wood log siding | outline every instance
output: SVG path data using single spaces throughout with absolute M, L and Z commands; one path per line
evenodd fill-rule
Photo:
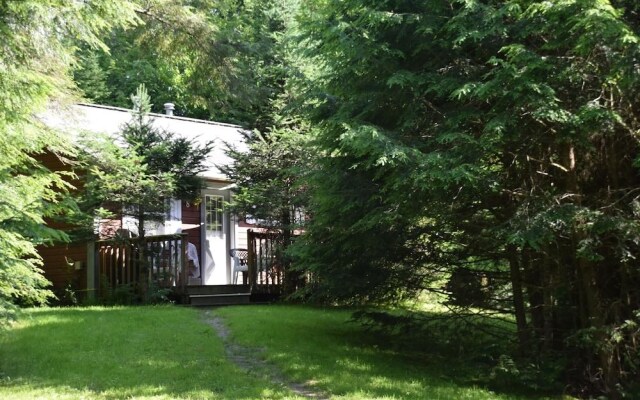
M 66 244 L 51 246 L 38 246 L 38 252 L 43 260 L 43 269 L 45 278 L 52 283 L 54 292 L 58 292 L 68 286 L 77 291 L 82 292 L 86 291 L 86 273 L 87 247 L 85 243 L 79 244 Z M 77 271 L 71 263 L 81 261 L 80 268 Z
M 37 247 L 38 254 L 42 257 L 43 264 L 42 268 L 45 278 L 51 281 L 54 292 L 59 293 L 68 286 L 79 293 L 83 293 L 87 288 L 86 270 L 87 252 L 87 245 L 84 241 L 76 243 L 57 243 L 53 245 Z M 64 160 L 52 152 L 33 155 L 42 165 L 52 171 L 71 172 L 73 167 L 72 161 Z M 45 222 L 48 227 L 63 230 L 69 230 L 75 228 L 74 227 L 64 223 L 54 221 L 47 219 Z M 73 179 L 68 175 L 63 178 L 77 190 L 83 187 L 83 182 L 77 179 Z M 82 262 L 81 269 L 77 270 L 69 263 L 78 261 Z
M 187 279 L 186 247 L 187 241 L 187 234 L 148 236 L 141 242 L 139 238 L 102 240 L 96 242 L 96 251 L 98 278 L 98 288 L 100 297 L 105 297 L 110 292 L 122 285 L 129 285 L 133 287 L 147 287 L 152 284 L 160 288 L 176 288 L 183 292 Z

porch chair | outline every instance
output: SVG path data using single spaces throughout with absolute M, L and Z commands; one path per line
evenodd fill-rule
M 248 274 L 249 269 L 248 266 L 248 249 L 230 249 L 230 255 L 233 260 L 233 284 L 236 284 L 239 271 L 243 273 L 243 284 L 247 284 L 245 282 L 244 273 Z

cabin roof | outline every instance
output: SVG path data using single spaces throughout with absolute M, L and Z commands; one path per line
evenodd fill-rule
M 214 147 L 205 163 L 206 169 L 201 175 L 205 178 L 218 181 L 230 181 L 219 169 L 217 165 L 228 165 L 233 161 L 225 154 L 226 144 L 231 145 L 241 150 L 246 149 L 243 132 L 245 132 L 240 126 L 216 122 L 155 113 L 149 113 L 155 127 L 188 139 L 198 144 L 202 145 L 208 141 L 213 141 Z M 51 106 L 42 118 L 46 125 L 69 134 L 72 138 L 77 137 L 80 132 L 91 132 L 114 135 L 121 130 L 125 123 L 131 120 L 131 110 L 123 108 L 90 104 L 77 104 L 70 106 Z

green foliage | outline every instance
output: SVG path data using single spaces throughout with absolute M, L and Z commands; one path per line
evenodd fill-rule
M 113 287 L 106 285 L 101 289 L 101 295 L 97 302 L 101 305 L 113 306 L 118 305 L 148 305 L 173 303 L 171 296 L 171 289 L 159 287 L 156 283 L 150 282 L 143 294 L 137 284 L 119 284 Z
M 153 112 L 161 112 L 164 103 L 169 102 L 176 104 L 176 115 L 200 118 L 208 116 L 203 99 L 195 93 L 188 90 L 186 81 L 192 73 L 185 55 L 168 56 L 161 52 L 152 39 L 147 39 L 147 43 L 139 43 L 147 28 L 147 23 L 134 29 L 114 31 L 105 39 L 111 49 L 108 54 L 100 49 L 85 47 L 78 52 L 80 60 L 74 70 L 74 79 L 85 97 L 95 103 L 129 108 L 130 104 L 130 96 L 140 84 L 145 84 L 150 94 L 156 101 L 152 108 Z M 180 52 L 179 47 L 171 51 Z M 173 36 L 168 34 L 163 40 Z
M 163 304 L 172 303 L 171 297 L 172 290 L 167 288 L 161 288 L 156 285 L 151 285 L 151 287 L 147 290 L 145 299 L 144 300 L 144 304 Z
M 293 214 L 301 212 L 306 203 L 304 183 L 306 174 L 312 162 L 312 154 L 306 135 L 307 126 L 289 108 L 290 82 L 295 67 L 289 67 L 292 57 L 290 48 L 294 23 L 292 19 L 297 6 L 297 1 L 270 0 L 258 2 L 251 1 L 238 3 L 235 10 L 228 9 L 229 26 L 241 31 L 241 37 L 251 44 L 249 51 L 241 55 L 244 62 L 252 65 L 254 82 L 263 92 L 263 98 L 250 112 L 254 131 L 246 136 L 248 151 L 231 148 L 227 152 L 234 160 L 234 165 L 222 169 L 238 186 L 234 206 L 238 214 L 248 214 L 272 227 L 293 231 L 301 221 Z
M 591 327 L 579 330 L 573 333 L 567 340 L 569 350 L 573 355 L 572 360 L 574 364 L 570 370 L 572 377 L 575 381 L 590 379 L 598 386 L 600 391 L 605 391 L 604 382 L 596 377 L 592 371 L 582 369 L 580 363 L 591 363 L 590 357 L 595 349 L 609 355 L 609 362 L 614 363 L 624 376 L 637 377 L 640 372 L 640 350 L 638 346 L 640 335 L 640 311 L 635 311 L 632 317 L 616 324 L 611 324 L 601 328 Z M 634 398 L 640 390 L 637 381 L 630 380 L 629 384 L 619 387 L 622 396 Z
M 150 99 L 143 84 L 132 98 L 134 106 L 131 120 L 122 129 L 117 140 L 107 136 L 85 136 L 84 145 L 83 162 L 87 171 L 85 189 L 85 205 L 90 210 L 94 210 L 103 218 L 111 216 L 107 210 L 135 217 L 138 221 L 140 235 L 144 235 L 144 221 L 164 221 L 167 205 L 166 199 L 175 198 L 192 201 L 197 200 L 204 181 L 197 175 L 204 170 L 204 162 L 212 147 L 211 142 L 201 147 L 184 138 L 176 137 L 173 133 L 161 131 L 153 126 L 153 121 L 148 115 L 150 108 Z
M 323 0 L 315 2 L 275 1 L 152 0 L 139 3 L 138 14 L 146 25 L 126 31 L 95 20 L 110 15 L 116 9 L 96 1 L 68 12 L 72 19 L 92 8 L 89 21 L 96 31 L 109 32 L 114 56 L 94 51 L 98 38 L 90 32 L 74 75 L 89 98 L 122 106 L 130 92 L 144 79 L 155 98 L 173 100 L 188 114 L 244 123 L 260 131 L 249 138 L 249 154 L 230 150 L 237 162 L 228 172 L 238 183 L 235 210 L 289 229 L 295 228 L 292 210 L 302 207 L 311 221 L 302 240 L 294 245 L 295 265 L 313 279 L 303 296 L 346 304 L 391 303 L 410 298 L 465 269 L 495 278 L 499 282 L 486 289 L 481 279 L 454 279 L 448 289 L 453 303 L 515 313 L 521 352 L 559 352 L 582 371 L 571 371 L 575 392 L 615 395 L 627 389 L 637 377 L 631 322 L 640 306 L 638 258 L 640 254 L 638 108 L 640 29 L 638 4 L 632 0 L 490 1 Z M 23 54 L 35 69 L 9 70 L 2 81 L 9 93 L 3 118 L 29 119 L 19 108 L 24 98 L 41 98 L 66 79 L 59 66 L 72 59 L 69 54 L 47 58 L 63 45 L 56 35 L 45 35 L 45 46 L 24 46 L 21 28 L 46 25 L 42 32 L 52 31 L 44 12 L 54 2 L 8 2 L 0 10 L 14 13 L 3 55 Z M 154 137 L 129 135 L 134 155 L 115 156 L 113 185 L 142 173 L 176 175 L 157 161 L 173 157 L 169 147 L 154 147 Z M 83 36 L 82 24 L 66 24 L 69 36 Z M 505 361 L 501 373 L 523 372 Z M 118 159 L 136 159 L 132 166 L 120 168 Z M 586 345 L 576 346 L 573 339 L 587 333 Z M 154 149 L 139 155 L 140 148 Z
M 488 300 L 489 294 L 483 284 L 483 276 L 467 269 L 460 268 L 453 270 L 445 288 L 449 295 L 451 304 L 466 307 L 483 307 L 488 305 Z
M 249 125 L 255 128 L 253 132 L 246 135 L 247 151 L 233 148 L 228 149 L 227 153 L 234 161 L 233 165 L 221 169 L 237 185 L 231 206 L 233 212 L 241 217 L 250 216 L 259 227 L 269 229 L 279 234 L 277 253 L 284 271 L 284 292 L 290 294 L 302 286 L 305 280 L 302 271 L 292 266 L 288 250 L 290 244 L 303 227 L 307 218 L 308 194 L 307 176 L 314 167 L 315 153 L 309 144 L 308 125 L 292 112 L 290 101 L 292 87 L 289 82 L 295 74 L 296 66 L 291 49 L 294 41 L 295 24 L 293 16 L 298 6 L 297 1 L 278 1 L 244 2 L 233 15 L 231 25 L 235 24 L 241 32 L 241 38 L 252 43 L 249 50 L 240 54 L 242 62 L 253 67 L 253 81 L 258 88 L 258 101 L 247 111 L 251 116 Z
M 74 67 L 73 76 L 74 81 L 78 86 L 84 97 L 93 102 L 100 104 L 104 102 L 104 98 L 109 95 L 110 91 L 106 78 L 105 72 L 100 64 L 101 60 L 100 56 L 102 53 L 98 50 L 91 50 L 88 47 L 86 50 L 78 52 L 78 64 Z M 117 47 L 114 51 L 117 51 Z
M 171 175 L 173 179 L 173 197 L 190 201 L 198 200 L 200 191 L 203 186 L 203 180 L 197 175 L 206 169 L 204 163 L 213 146 L 213 142 L 208 142 L 203 146 L 198 146 L 186 139 L 178 136 L 171 132 L 162 131 L 153 127 L 153 120 L 148 115 L 150 108 L 150 99 L 146 92 L 143 84 L 138 90 L 136 95 L 132 97 L 134 108 L 132 121 L 124 126 L 121 135 L 128 147 L 133 149 L 137 155 L 142 157 L 148 171 Z
M 175 102 L 177 115 L 243 124 L 265 130 L 273 122 L 267 117 L 275 94 L 279 93 L 282 80 L 287 73 L 286 66 L 281 63 L 281 49 L 277 49 L 282 33 L 283 19 L 293 18 L 291 1 L 183 0 L 176 1 L 154 0 L 141 2 L 137 12 L 144 23 L 133 29 L 114 29 L 105 40 L 111 51 L 107 53 L 92 47 L 81 47 L 80 61 L 74 70 L 74 79 L 87 98 L 100 104 L 128 107 L 128 96 L 143 82 L 157 103 L 152 111 L 161 111 L 164 102 Z
M 74 204 L 67 196 L 70 186 L 64 181 L 63 174 L 47 170 L 36 159 L 48 152 L 63 159 L 73 153 L 64 135 L 47 130 L 35 116 L 50 99 L 64 99 L 73 89 L 68 76 L 69 64 L 74 61 L 73 48 L 68 44 L 72 40 L 96 47 L 104 47 L 100 35 L 116 26 L 128 26 L 136 21 L 132 3 L 123 0 L 113 1 L 100 0 L 84 3 L 27 0 L 0 2 L 0 28 L 3 38 L 0 48 L 0 104 L 0 185 L 0 325 L 5 325 L 14 314 L 13 304 L 42 304 L 53 296 L 47 288 L 48 282 L 41 274 L 41 261 L 35 246 L 68 239 L 65 234 L 49 228 L 45 225 L 45 220 L 74 212 Z
M 304 225 L 307 216 L 308 194 L 304 183 L 309 169 L 313 164 L 313 159 L 306 142 L 306 137 L 298 131 L 288 128 L 273 128 L 264 135 L 257 131 L 247 135 L 248 151 L 243 151 L 231 148 L 226 153 L 235 160 L 232 165 L 221 167 L 222 171 L 237 185 L 230 209 L 242 218 L 250 216 L 259 228 L 265 228 L 279 235 L 276 253 L 285 272 L 284 283 L 286 293 L 291 294 L 303 284 L 303 274 L 292 268 L 288 252 L 289 246 Z
M 446 272 L 487 262 L 497 274 L 505 264 L 511 267 L 503 286 L 512 288 L 511 307 L 519 322 L 519 338 L 529 350 L 527 336 L 544 349 L 552 348 L 571 354 L 565 340 L 574 332 L 593 327 L 599 332 L 594 342 L 604 342 L 603 328 L 618 326 L 640 307 L 637 285 L 640 275 L 634 263 L 640 252 L 640 227 L 637 216 L 638 109 L 635 104 L 640 81 L 636 66 L 640 50 L 636 4 L 630 1 L 571 0 L 552 2 L 518 0 L 502 2 L 452 1 L 327 1 L 304 9 L 300 26 L 305 46 L 299 53 L 307 58 L 299 92 L 315 132 L 315 144 L 321 156 L 312 182 L 311 221 L 298 255 L 315 277 L 314 295 L 328 300 L 350 303 L 394 301 L 418 292 Z M 612 394 L 633 380 L 595 344 L 582 364 L 601 375 L 600 384 L 581 378 L 593 390 Z
M 134 149 L 122 147 L 114 143 L 112 138 L 104 136 L 94 137 L 88 145 L 92 146 L 90 154 L 83 156 L 89 167 L 85 188 L 87 195 L 91 199 L 88 204 L 98 207 L 98 216 L 102 218 L 112 217 L 111 211 L 140 218 L 150 221 L 160 221 L 164 218 L 166 207 L 165 198 L 170 197 L 174 190 L 173 182 L 174 176 L 168 173 L 156 172 L 150 172 L 143 157 L 137 154 Z M 141 231 L 145 228 L 140 226 Z
M 233 165 L 221 168 L 237 186 L 233 204 L 233 211 L 242 216 L 249 215 L 257 221 L 258 226 L 273 229 L 283 229 L 292 231 L 301 226 L 306 200 L 305 188 L 301 184 L 310 160 L 310 155 L 305 142 L 305 137 L 298 132 L 285 129 L 274 129 L 265 134 L 255 131 L 247 136 L 248 151 L 229 149 L 228 153 L 234 160 Z
M 496 364 L 491 370 L 490 377 L 490 387 L 495 390 L 511 390 L 530 391 L 538 393 L 548 392 L 549 393 L 561 391 L 562 387 L 558 383 L 561 379 L 566 367 L 566 361 L 562 359 L 554 359 L 550 357 L 544 360 L 544 363 L 537 363 L 530 360 L 514 360 L 510 355 L 501 355 Z

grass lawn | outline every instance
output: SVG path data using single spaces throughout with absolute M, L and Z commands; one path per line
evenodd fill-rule
M 284 386 L 271 382 L 260 374 L 247 374 L 226 359 L 223 342 L 205 321 L 204 312 L 223 318 L 234 342 L 256 349 L 255 354 L 281 369 L 286 377 L 297 382 L 306 382 L 330 395 L 332 399 L 515 399 L 524 397 L 495 393 L 476 386 L 464 376 L 457 376 L 457 361 L 435 356 L 431 359 L 418 358 L 394 350 L 356 324 L 348 322 L 351 314 L 346 311 L 293 306 L 247 306 L 220 308 L 209 311 L 167 306 L 157 307 L 137 307 L 45 309 L 27 310 L 17 325 L 0 334 L 0 399 L 120 399 L 125 398 L 158 399 L 298 399 Z
M 203 324 L 200 311 L 193 309 L 165 306 L 158 307 L 38 309 L 28 310 L 19 323 L 8 331 L 0 333 L 0 399 L 122 399 L 129 398 L 152 399 L 276 399 L 295 398 L 288 390 L 242 372 L 226 360 L 222 343 L 210 326 Z
M 527 396 L 495 393 L 480 387 L 473 381 L 479 374 L 463 359 L 452 359 L 435 352 L 426 358 L 424 353 L 417 354 L 405 351 L 412 345 L 401 346 L 406 350 L 400 351 L 380 337 L 366 331 L 359 325 L 351 322 L 351 311 L 292 306 L 248 306 L 219 309 L 214 312 L 224 318 L 230 328 L 235 341 L 247 346 L 257 346 L 264 349 L 263 356 L 284 371 L 287 376 L 299 382 L 309 382 L 318 388 L 332 394 L 333 399 L 540 399 L 548 397 L 531 394 Z M 424 344 L 416 343 L 416 347 L 425 348 Z

